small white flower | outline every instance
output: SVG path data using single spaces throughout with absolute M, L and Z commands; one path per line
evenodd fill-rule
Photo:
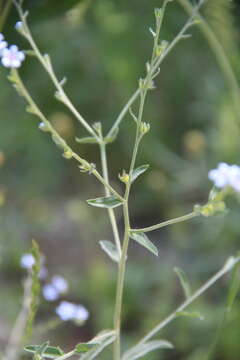
M 240 192 L 240 167 L 236 165 L 231 165 L 224 163 L 220 163 L 217 168 L 210 171 L 209 171 L 208 175 L 209 179 L 213 181 L 214 185 L 219 188 L 224 188 L 225 186 L 229 186 L 233 188 L 235 191 Z
M 57 310 L 55 310 L 57 314 L 63 321 L 67 321 L 73 319 L 76 311 L 76 305 L 66 301 L 62 301 L 56 309 Z
M 76 308 L 75 317 L 74 317 L 77 322 L 85 322 L 89 317 L 89 312 L 85 307 L 81 305 L 77 305 Z
M 59 293 L 62 293 L 60 294 L 67 292 L 68 288 L 68 284 L 67 282 L 62 276 L 56 275 L 57 276 L 53 276 L 51 283 Z
M 229 173 L 230 167 L 228 164 L 224 163 L 220 163 L 217 168 L 217 169 L 210 170 L 208 174 L 209 179 L 213 181 L 215 186 L 221 188 L 222 188 L 229 184 Z
M 15 25 L 15 28 L 16 30 L 20 30 L 23 26 L 23 22 L 22 21 L 18 21 Z
M 89 317 L 89 313 L 87 309 L 81 305 L 77 305 L 66 301 L 62 301 L 59 306 L 55 310 L 57 314 L 63 321 L 72 320 L 77 321 L 75 322 L 81 323 L 85 322 Z
M 51 284 L 47 284 L 43 286 L 42 291 L 44 298 L 48 301 L 54 301 L 58 299 L 59 297 L 59 293 L 55 287 Z
M 12 45 L 8 48 L 6 48 L 2 50 L 2 61 L 1 59 L 3 66 L 4 66 L 8 68 L 19 68 L 24 60 L 25 60 L 25 54 L 21 51 L 19 51 L 17 46 L 16 45 Z
M 35 262 L 35 260 L 32 254 L 28 253 L 24 254 L 21 258 L 20 263 L 21 267 L 27 269 L 31 269 Z

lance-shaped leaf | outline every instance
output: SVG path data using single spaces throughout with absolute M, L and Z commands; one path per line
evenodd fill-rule
M 98 142 L 96 138 L 94 137 L 85 137 L 81 138 L 76 138 L 76 140 L 75 138 L 76 142 L 83 144 L 97 144 Z
M 55 359 L 60 356 L 64 355 L 64 352 L 58 347 L 47 346 L 42 353 L 42 345 L 31 345 L 25 347 L 24 350 L 31 353 L 37 353 L 41 352 L 41 354 L 44 358 Z M 44 343 L 43 345 L 45 345 Z
M 150 352 L 159 349 L 172 349 L 173 347 L 173 345 L 169 342 L 165 340 L 154 340 L 156 341 L 151 341 L 143 344 L 137 345 L 132 348 L 124 353 L 122 360 L 133 360 L 138 359 L 144 356 Z
M 181 317 L 180 316 L 195 318 L 200 320 L 204 320 L 204 316 L 203 316 L 197 312 L 193 312 L 179 311 L 181 312 L 177 312 L 176 315 L 177 316 Z
M 104 350 L 104 348 L 111 344 L 116 339 L 116 335 L 115 331 L 111 330 L 106 330 L 99 333 L 99 334 L 90 341 L 89 340 L 88 344 L 94 344 L 94 347 L 89 351 L 81 356 L 81 360 L 90 360 L 95 359 L 98 355 L 100 353 Z
M 143 233 L 131 232 L 130 237 L 141 245 L 148 249 L 151 252 L 155 255 L 158 256 L 158 250 L 154 244 L 149 240 L 145 233 Z
M 177 267 L 175 267 L 174 270 L 178 277 L 181 285 L 183 289 L 186 299 L 188 299 L 191 295 L 192 292 L 191 289 L 189 282 L 186 275 L 183 270 Z
M 107 254 L 112 260 L 118 263 L 120 259 L 119 253 L 117 248 L 116 245 L 109 241 L 105 240 L 99 242 L 101 247 Z
M 131 182 L 134 182 L 137 178 L 139 176 L 146 171 L 149 167 L 149 165 L 147 164 L 145 165 L 143 165 L 133 170 L 131 178 Z
M 87 203 L 91 205 L 96 207 L 107 208 L 114 208 L 119 206 L 122 205 L 121 199 L 120 201 L 116 196 L 108 196 L 106 197 L 101 197 L 94 199 L 87 200 Z

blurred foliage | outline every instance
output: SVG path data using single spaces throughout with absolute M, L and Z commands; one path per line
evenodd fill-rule
M 23 101 L 15 93 L 6 79 L 7 70 L 0 68 L 0 172 L 0 242 L 1 258 L 0 344 L 3 349 L 10 328 L 20 307 L 22 290 L 21 281 L 24 274 L 19 267 L 20 255 L 29 248 L 32 237 L 36 238 L 46 256 L 50 274 L 59 273 L 66 276 L 70 283 L 69 300 L 81 302 L 90 309 L 91 319 L 83 328 L 64 323 L 57 331 L 49 331 L 49 339 L 54 343 L 64 342 L 69 349 L 80 340 L 88 340 L 103 328 L 111 327 L 115 290 L 116 269 L 101 251 L 98 241 L 112 237 L 106 212 L 87 206 L 85 199 L 103 195 L 103 190 L 94 178 L 80 173 L 75 163 L 64 160 L 49 138 L 38 131 L 36 119 L 24 111 Z M 239 163 L 239 131 L 228 90 L 213 54 L 197 28 L 192 28 L 192 39 L 180 43 L 163 64 L 157 83 L 157 89 L 149 95 L 144 118 L 151 123 L 152 131 L 147 135 L 138 158 L 138 165 L 149 163 L 152 167 L 135 183 L 131 204 L 132 223 L 134 227 L 147 226 L 159 221 L 182 215 L 190 211 L 195 203 L 206 201 L 211 185 L 207 178 L 207 171 L 221 161 Z M 51 55 L 57 74 L 69 78 L 65 88 L 76 106 L 90 122 L 101 121 L 106 132 L 109 128 L 120 110 L 136 87 L 151 50 L 151 36 L 148 30 L 154 21 L 153 8 L 159 5 L 160 1 L 116 0 L 62 1 L 26 0 L 26 6 L 30 11 L 29 21 L 34 35 L 41 49 Z M 129 257 L 131 261 L 127 273 L 123 325 L 126 345 L 131 344 L 173 309 L 184 298 L 173 270 L 174 265 L 183 268 L 195 289 L 220 267 L 227 257 L 239 250 L 239 203 L 230 199 L 228 205 L 230 210 L 227 216 L 208 219 L 198 219 L 155 232 L 149 235 L 159 249 L 159 260 L 146 254 L 144 249 L 132 243 Z M 225 323 L 215 350 L 211 358 L 207 355 L 213 343 L 223 313 L 229 279 L 225 278 L 191 307 L 204 315 L 205 321 L 183 318 L 177 320 L 159 335 L 175 344 L 176 350 L 148 355 L 147 359 L 228 360 L 239 359 L 240 304 L 239 296 Z M 78 152 L 100 167 L 97 147 L 77 144 L 74 139 L 86 134 L 63 106 L 53 99 L 54 88 L 36 60 L 29 57 L 21 71 L 37 102 L 58 130 Z M 221 0 L 213 0 L 203 11 L 227 52 L 235 72 L 240 80 L 239 27 L 240 4 Z M 118 140 L 108 148 L 111 179 L 116 189 L 121 187 L 117 174 L 128 168 L 134 133 L 134 126 L 131 117 L 127 116 L 120 131 Z M 171 40 L 186 19 L 186 15 L 176 1 L 169 6 L 165 20 L 162 39 Z M 13 8 L 3 30 L 8 40 L 26 49 L 26 44 L 12 28 L 18 17 Z M 37 320 L 38 326 L 54 317 L 54 306 L 43 300 Z M 119 225 L 122 225 L 121 213 L 117 212 Z M 102 359 L 112 358 L 105 352 Z M 37 330 L 34 340 L 40 342 Z M 41 338 L 46 341 L 46 331 Z

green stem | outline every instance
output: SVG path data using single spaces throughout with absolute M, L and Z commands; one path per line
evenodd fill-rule
M 54 71 L 49 57 L 43 56 L 36 44 L 33 38 L 27 22 L 26 18 L 20 5 L 19 6 L 15 1 L 15 5 L 18 11 L 20 17 L 24 25 L 25 32 L 25 36 L 32 48 L 36 56 L 48 74 L 60 95 L 61 96 L 61 100 L 69 109 L 76 118 L 89 133 L 95 138 L 100 141 L 99 137 L 92 128 L 78 111 L 72 103 L 69 98 L 66 94 L 61 83 L 58 79 Z
M 73 350 L 57 358 L 59 360 L 65 360 L 73 356 L 74 354 L 75 356 L 75 351 Z
M 232 94 L 233 101 L 236 114 L 237 118 L 239 118 L 240 107 L 239 103 L 240 95 L 240 88 L 237 80 L 228 57 L 222 45 L 213 31 L 207 22 L 202 15 L 198 11 L 197 15 L 200 20 L 199 27 L 209 44 L 216 57 L 216 59 L 225 77 L 227 83 Z M 178 0 L 187 13 L 192 13 L 193 7 L 188 0 Z
M 69 151 L 72 155 L 72 157 L 76 160 L 83 166 L 89 168 L 91 168 L 91 164 L 89 162 L 82 158 L 76 153 L 72 150 L 72 149 L 58 133 L 53 127 L 39 108 L 29 93 L 27 89 L 23 83 L 17 70 L 11 70 L 13 71 L 13 75 L 16 79 L 18 87 L 19 86 L 21 93 L 27 101 L 30 106 L 36 112 L 34 112 L 47 127 L 52 136 L 55 137 L 64 148 L 64 150 Z M 124 201 L 123 197 L 114 190 L 111 185 L 109 185 L 96 169 L 93 168 L 91 172 L 106 188 L 108 188 L 111 193 L 116 196 L 119 200 L 123 202 Z
M 11 0 L 7 0 L 6 4 L 2 11 L 0 18 L 0 32 L 1 32 L 3 28 L 9 13 L 13 4 L 13 1 Z
M 163 227 L 181 222 L 189 220 L 199 215 L 201 215 L 195 212 L 193 212 L 186 215 L 173 219 L 159 223 L 155 225 L 143 228 L 137 229 L 131 229 L 132 232 L 140 233 L 145 232 L 143 233 L 153 231 Z
M 121 256 L 121 245 L 118 228 L 114 210 L 112 209 L 108 209 L 108 212 L 110 221 L 112 228 L 113 233 L 116 246 L 118 250 L 119 256 Z M 109 184 L 109 180 L 108 169 L 106 153 L 106 146 L 103 141 L 99 144 L 100 148 L 101 163 L 102 165 L 103 177 L 106 183 Z M 106 196 L 110 196 L 110 191 L 108 187 L 105 186 L 105 190 Z
M 137 343 L 137 345 L 143 344 L 145 343 L 154 336 L 167 325 L 172 321 L 178 317 L 178 313 L 179 313 L 183 311 L 193 302 L 207 290 L 214 284 L 224 275 L 233 269 L 234 266 L 239 262 L 240 258 L 238 257 L 236 258 L 232 257 L 227 260 L 227 261 L 223 268 L 218 272 L 211 278 L 180 306 L 169 316 L 152 329 L 152 330 Z

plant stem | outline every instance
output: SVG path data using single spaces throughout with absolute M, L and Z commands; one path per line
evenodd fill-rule
M 18 316 L 11 333 L 9 339 L 3 359 L 4 360 L 16 360 L 18 357 L 18 352 L 19 352 L 22 345 L 23 338 L 24 332 L 26 326 L 29 313 L 31 305 L 32 298 L 31 295 L 32 279 L 30 275 L 26 278 L 26 279 L 24 283 L 24 292 L 23 299 L 22 308 Z
M 43 56 L 40 51 L 34 40 L 30 30 L 27 23 L 26 16 L 23 12 L 21 7 L 15 0 L 14 2 L 17 9 L 22 22 L 23 22 L 25 30 L 26 30 L 24 34 L 26 38 L 31 46 L 36 56 L 50 77 L 57 90 L 61 97 L 61 101 L 65 104 L 76 118 L 82 125 L 92 136 L 98 140 L 100 140 L 99 136 L 95 132 L 92 128 L 78 111 L 72 103 L 69 98 L 66 94 L 60 81 L 58 80 L 51 63 L 50 57 Z
M 180 217 L 159 223 L 155 225 L 143 228 L 137 229 L 131 229 L 132 232 L 140 233 L 145 232 L 143 233 L 148 232 L 159 229 L 160 228 L 177 223 L 189 220 L 195 217 L 201 215 L 195 212 L 193 212 L 186 215 Z
M 119 256 L 120 258 L 121 254 L 121 245 L 118 228 L 114 210 L 112 209 L 108 209 L 108 212 L 110 221 L 112 228 L 113 233 L 116 246 L 118 250 Z M 106 183 L 109 184 L 109 180 L 108 169 L 106 153 L 106 145 L 102 141 L 100 144 L 99 142 L 100 149 L 101 163 L 102 165 L 103 177 Z M 106 196 L 110 196 L 110 191 L 108 187 L 105 186 L 105 190 Z
M 222 45 L 213 31 L 207 22 L 201 14 L 197 11 L 197 16 L 200 21 L 198 26 L 202 32 L 209 44 L 224 75 L 227 83 L 232 94 L 233 101 L 237 119 L 239 119 L 240 106 L 239 104 L 240 92 L 240 88 L 237 80 L 228 57 Z M 178 0 L 187 13 L 192 13 L 193 7 L 188 0 Z
M 69 358 L 74 355 L 75 355 L 75 351 L 73 350 L 59 357 L 56 358 L 59 360 L 65 360 Z
M 0 23 L 0 32 L 1 32 L 3 28 L 9 13 L 13 4 L 13 1 L 11 0 L 7 0 L 4 8 L 2 9 L 4 10 L 0 9 L 1 10 Z
M 27 89 L 23 83 L 17 70 L 13 70 L 13 74 L 17 82 L 17 86 L 19 86 L 19 91 L 20 89 L 21 93 L 27 101 L 30 106 L 34 111 L 34 114 L 38 116 L 43 123 L 46 124 L 52 136 L 55 137 L 64 148 L 64 149 L 68 151 L 72 154 L 72 158 L 76 160 L 83 166 L 90 169 L 91 168 L 91 164 L 89 162 L 82 158 L 76 153 L 72 150 L 72 149 L 58 133 L 53 127 L 39 108 L 29 93 Z M 111 193 L 116 196 L 119 200 L 123 202 L 124 200 L 120 194 L 113 189 L 111 185 L 108 184 L 105 180 L 95 168 L 92 168 L 90 172 L 92 174 L 107 188 L 108 188 Z
M 136 344 L 139 345 L 145 343 L 154 336 L 167 325 L 172 321 L 178 317 L 178 313 L 182 312 L 184 310 L 193 302 L 215 283 L 224 275 L 233 269 L 234 266 L 240 261 L 240 257 L 233 258 L 235 257 L 230 257 L 227 261 L 223 268 L 218 272 L 211 278 L 202 286 L 190 297 L 181 305 L 170 315 L 156 326 L 145 336 Z

